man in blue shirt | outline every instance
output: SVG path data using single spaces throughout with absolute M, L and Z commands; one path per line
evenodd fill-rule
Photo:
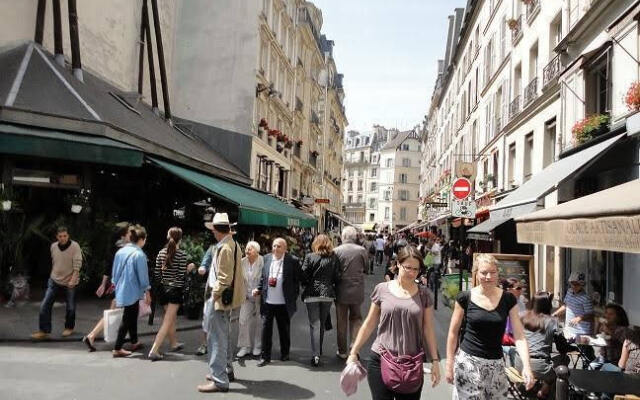
M 562 306 L 551 315 L 558 316 L 565 313 L 565 336 L 569 339 L 574 339 L 579 335 L 593 335 L 593 315 L 594 317 L 593 302 L 585 290 L 585 274 L 581 272 L 575 271 L 570 274 L 569 281 L 570 288 L 568 289 Z

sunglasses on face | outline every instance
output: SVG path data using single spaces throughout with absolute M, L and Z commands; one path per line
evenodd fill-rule
M 512 289 L 516 290 L 520 290 L 524 289 L 520 286 L 515 286 L 517 287 L 513 287 Z

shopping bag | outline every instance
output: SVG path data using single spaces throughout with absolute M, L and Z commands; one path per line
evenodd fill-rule
M 150 304 L 148 304 L 143 300 L 139 300 L 139 314 L 138 319 L 142 319 L 150 315 L 151 313 L 151 308 Z
M 362 380 L 368 375 L 366 370 L 359 361 L 355 361 L 357 362 L 347 363 L 341 374 L 340 379 L 340 385 L 343 392 L 348 396 L 355 394 L 357 390 L 358 383 Z
M 116 341 L 118 330 L 121 324 L 123 314 L 123 310 L 124 309 L 120 308 L 105 310 L 103 315 L 104 319 L 104 338 L 105 342 L 112 343 Z

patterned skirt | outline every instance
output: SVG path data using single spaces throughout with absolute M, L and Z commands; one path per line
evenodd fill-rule
M 487 359 L 470 355 L 460 349 L 455 357 L 454 370 L 454 381 L 453 400 L 486 400 L 507 399 L 509 385 L 504 369 L 505 365 L 503 359 Z

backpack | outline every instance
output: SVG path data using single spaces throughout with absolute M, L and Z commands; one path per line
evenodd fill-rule
M 371 242 L 371 243 L 368 250 L 369 254 L 374 255 L 376 254 L 376 245 L 375 241 L 373 242 Z

